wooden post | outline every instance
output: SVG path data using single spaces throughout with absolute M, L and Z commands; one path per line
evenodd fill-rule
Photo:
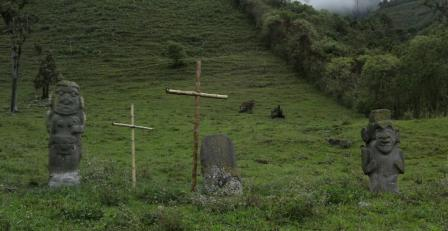
M 131 142 L 132 142 L 131 146 L 132 152 L 131 150 L 132 160 L 132 176 L 133 188 L 136 188 L 136 167 L 135 148 L 135 127 L 132 127 L 131 130 Z M 134 104 L 131 104 L 131 125 L 134 126 L 135 126 L 134 109 Z
M 197 176 L 197 159 L 199 148 L 199 144 L 200 114 L 200 96 L 195 96 L 195 108 L 194 129 L 194 139 L 193 156 L 193 160 L 192 181 L 192 192 L 196 192 Z M 201 66 L 201 61 L 197 61 L 196 68 L 196 83 L 195 90 L 196 92 L 200 92 L 200 88 Z

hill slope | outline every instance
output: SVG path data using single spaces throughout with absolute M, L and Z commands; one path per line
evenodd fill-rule
M 0 227 L 10 226 L 15 230 L 238 230 L 356 229 L 369 230 L 443 229 L 447 227 L 448 208 L 443 204 L 447 194 L 446 164 L 448 119 L 405 121 L 396 122 L 402 130 L 402 146 L 407 155 L 407 173 L 400 178 L 401 195 L 372 195 L 367 192 L 367 179 L 362 175 L 359 153 L 360 140 L 359 132 L 367 120 L 338 105 L 298 78 L 290 68 L 264 48 L 256 38 L 256 31 L 244 14 L 236 10 L 230 0 L 198 0 L 192 1 L 158 0 L 56 1 L 43 0 L 34 2 L 30 8 L 41 20 L 26 45 L 19 99 L 20 114 L 10 115 L 5 107 L 0 117 Z M 45 123 L 46 108 L 38 107 L 33 101 L 38 94 L 32 89 L 31 80 L 37 72 L 37 60 L 32 51 L 34 42 L 55 53 L 57 65 L 66 78 L 79 83 L 87 106 L 87 130 L 83 138 L 85 151 L 81 165 L 83 185 L 76 189 L 51 190 L 47 188 L 47 145 Z M 189 193 L 191 162 L 193 98 L 167 95 L 163 91 L 167 87 L 189 90 L 194 86 L 194 60 L 203 56 L 203 91 L 230 95 L 228 101 L 202 100 L 201 136 L 226 132 L 234 141 L 244 183 L 245 196 L 202 203 L 197 196 Z M 138 188 L 135 193 L 130 188 L 129 130 L 109 126 L 112 121 L 128 122 L 128 107 L 133 102 L 136 106 L 136 123 L 157 128 L 152 133 L 137 132 L 137 154 Z M 184 44 L 190 57 L 188 65 L 180 69 L 169 69 L 169 60 L 163 55 L 166 40 L 174 40 Z M 0 105 L 9 105 L 8 51 L 4 48 L 0 58 Z M 353 148 L 344 150 L 328 146 L 326 139 L 335 137 L 354 140 Z M 237 114 L 239 103 L 252 99 L 257 102 L 254 114 Z M 270 120 L 270 109 L 280 104 L 285 111 L 287 120 Z M 7 37 L 1 36 L 0 44 L 7 44 Z
M 396 0 L 386 4 L 379 10 L 375 13 L 385 14 L 390 17 L 393 23 L 395 29 L 414 33 L 427 27 L 434 23 L 436 19 L 436 16 L 432 10 L 424 5 L 424 0 Z

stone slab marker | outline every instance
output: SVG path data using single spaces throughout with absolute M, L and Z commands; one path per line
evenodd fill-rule
M 210 136 L 206 136 L 202 142 L 200 154 L 201 166 L 201 171 L 204 178 L 204 190 L 206 194 L 219 195 L 235 195 L 242 194 L 242 185 L 241 180 L 237 166 L 234 148 L 232 141 L 226 135 L 214 135 Z
M 369 189 L 373 192 L 389 192 L 398 193 L 399 189 L 397 183 L 399 174 L 404 174 L 404 155 L 399 146 L 400 141 L 399 132 L 393 125 L 392 123 L 390 110 L 384 109 L 379 109 L 371 112 L 368 126 L 362 129 L 361 135 L 366 145 L 362 147 L 362 168 L 365 174 L 369 176 L 370 182 Z
M 69 81 L 59 81 L 51 98 L 51 104 L 47 119 L 47 129 L 49 133 L 49 173 L 50 177 L 49 182 L 49 187 L 68 186 L 77 185 L 80 181 L 79 166 L 82 153 L 81 144 L 81 135 L 84 131 L 85 122 L 84 103 L 83 99 L 80 95 L 80 88 L 76 83 Z

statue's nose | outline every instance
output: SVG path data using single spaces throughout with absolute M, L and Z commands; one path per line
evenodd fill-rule
M 64 97 L 61 101 L 61 103 L 66 104 L 66 105 L 71 103 L 71 101 L 66 97 Z

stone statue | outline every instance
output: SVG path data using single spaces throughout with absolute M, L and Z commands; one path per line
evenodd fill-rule
M 51 98 L 51 105 L 47 120 L 47 129 L 49 133 L 49 171 L 50 175 L 49 184 L 50 187 L 78 185 L 80 181 L 79 166 L 81 155 L 81 135 L 84 131 L 85 122 L 84 103 L 83 99 L 80 95 L 80 88 L 76 83 L 69 81 L 61 81 L 56 84 L 56 88 Z
M 206 136 L 202 142 L 200 155 L 201 163 L 201 171 L 204 178 L 204 189 L 205 193 L 210 195 L 225 196 L 238 195 L 242 194 L 243 190 L 239 171 L 236 164 L 236 160 L 234 148 L 232 141 L 226 135 L 213 135 L 209 136 Z
M 379 109 L 371 112 L 367 128 L 363 128 L 361 132 L 362 139 L 364 140 L 365 144 L 362 148 L 362 168 L 365 174 L 369 176 L 370 182 L 369 189 L 373 192 L 388 192 L 399 193 L 397 182 L 399 174 L 404 174 L 404 155 L 399 146 L 400 141 L 399 132 L 393 125 L 391 119 L 391 114 L 390 110 L 384 109 Z

